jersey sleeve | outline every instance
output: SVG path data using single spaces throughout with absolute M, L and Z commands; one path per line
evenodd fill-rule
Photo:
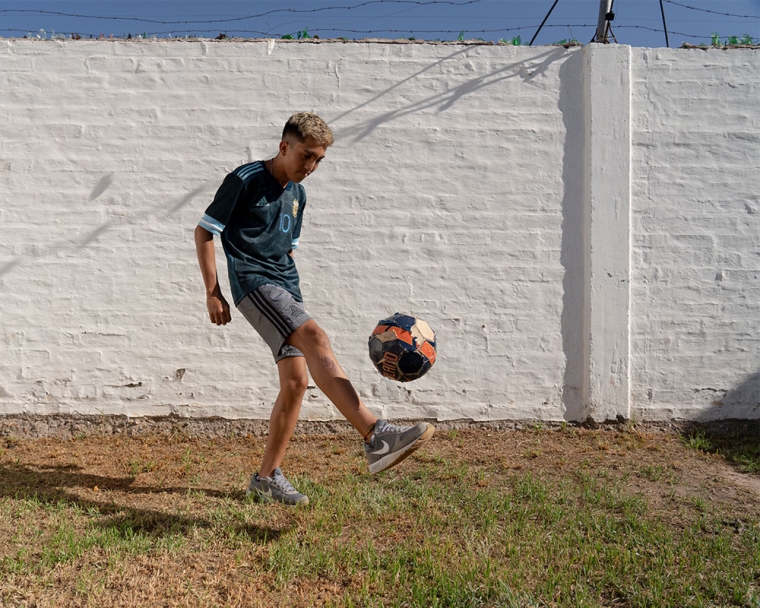
M 215 235 L 220 235 L 223 231 L 231 218 L 237 202 L 246 185 L 240 177 L 234 173 L 230 173 L 226 177 L 222 184 L 219 188 L 212 202 L 206 210 L 199 223 L 200 226 Z
M 303 217 L 306 205 L 306 195 L 305 191 L 302 187 L 300 190 L 300 199 L 299 209 L 296 220 L 292 235 L 291 249 L 295 250 L 299 247 L 299 243 Z

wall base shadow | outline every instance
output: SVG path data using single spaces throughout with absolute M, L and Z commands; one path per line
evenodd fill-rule
M 685 424 L 681 431 L 681 436 L 685 444 L 697 450 L 709 453 L 718 454 L 724 457 L 726 461 L 742 473 L 760 476 L 760 419 L 755 420 L 739 419 L 725 419 L 727 420 L 691 421 Z

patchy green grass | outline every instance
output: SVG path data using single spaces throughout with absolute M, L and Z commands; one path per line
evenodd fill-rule
M 689 448 L 708 453 L 720 454 L 729 462 L 734 464 L 743 473 L 760 474 L 760 421 L 748 421 L 728 432 L 721 433 L 709 432 L 705 428 L 696 427 L 685 434 L 683 440 Z
M 75 442 L 21 441 L 0 456 L 0 558 L 0 605 L 17 606 L 233 606 L 244 605 L 450 607 L 498 606 L 759 607 L 760 603 L 760 509 L 757 495 L 716 478 L 713 461 L 674 437 L 593 431 L 537 429 L 510 433 L 459 431 L 439 434 L 430 445 L 396 469 L 374 477 L 366 473 L 357 440 L 346 436 L 297 439 L 290 447 L 286 470 L 295 486 L 312 500 L 306 509 L 257 504 L 242 493 L 252 460 L 260 456 L 264 440 L 142 440 L 82 439 Z

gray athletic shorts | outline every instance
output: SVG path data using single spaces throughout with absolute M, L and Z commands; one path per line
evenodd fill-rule
M 276 362 L 288 357 L 304 356 L 299 350 L 285 342 L 292 333 L 312 317 L 304 310 L 303 303 L 296 301 L 292 295 L 283 288 L 272 284 L 266 284 L 251 292 L 237 305 L 238 309 L 269 346 Z

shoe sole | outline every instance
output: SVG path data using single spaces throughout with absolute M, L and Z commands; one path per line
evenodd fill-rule
M 432 437 L 435 431 L 434 426 L 428 423 L 425 432 L 413 442 L 403 448 L 403 450 L 392 453 L 377 461 L 369 465 L 369 470 L 371 474 L 375 474 L 393 467 L 400 463 L 417 450 Z

